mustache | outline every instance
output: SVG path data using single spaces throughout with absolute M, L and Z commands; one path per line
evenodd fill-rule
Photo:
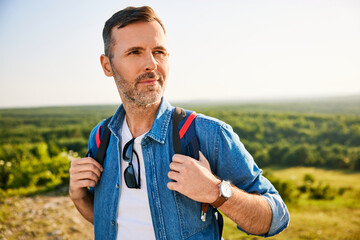
M 138 83 L 142 81 L 142 80 L 149 79 L 163 80 L 163 76 L 160 72 L 154 71 L 156 72 L 147 72 L 140 75 L 135 79 L 135 82 Z

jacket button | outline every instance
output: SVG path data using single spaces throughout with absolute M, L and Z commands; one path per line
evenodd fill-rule
M 116 189 L 119 189 L 119 184 L 116 184 Z
M 115 221 L 113 219 L 111 222 L 111 225 L 115 225 Z

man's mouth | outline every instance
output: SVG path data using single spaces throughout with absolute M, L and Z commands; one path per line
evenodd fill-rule
M 156 79 L 146 79 L 139 82 L 141 84 L 148 85 L 152 85 L 156 84 L 158 80 Z
M 157 82 L 162 80 L 162 76 L 161 73 L 157 72 L 148 72 L 141 75 L 136 78 L 136 82 L 141 84 L 148 85 L 153 85 L 157 83 Z

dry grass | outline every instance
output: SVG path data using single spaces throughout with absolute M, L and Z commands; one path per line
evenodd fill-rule
M 77 239 L 93 239 L 93 225 L 83 219 L 74 206 L 70 199 L 66 196 L 37 196 L 35 197 L 14 197 L 6 198 L 4 202 L 0 206 L 0 210 L 3 215 L 3 221 L 0 222 L 0 239 L 16 240 L 27 239 L 52 239 L 56 240 Z

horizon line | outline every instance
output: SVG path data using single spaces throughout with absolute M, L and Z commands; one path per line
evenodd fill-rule
M 170 102 L 180 104 L 194 104 L 192 103 L 201 104 L 213 103 L 224 104 L 260 104 L 279 103 L 283 103 L 286 101 L 289 103 L 293 103 L 296 101 L 306 102 L 319 101 L 349 100 L 360 100 L 360 93 L 355 94 L 339 95 L 315 96 L 305 96 L 283 97 L 269 97 L 247 98 L 221 99 L 217 100 L 211 99 L 203 99 L 181 100 L 170 100 L 167 98 Z M 118 103 L 87 103 L 61 104 L 41 105 L 23 106 L 25 105 L 11 106 L 0 106 L 0 110 L 15 109 L 22 109 L 41 108 L 64 107 L 71 107 L 94 106 L 112 106 L 119 105 L 123 102 L 119 101 Z

